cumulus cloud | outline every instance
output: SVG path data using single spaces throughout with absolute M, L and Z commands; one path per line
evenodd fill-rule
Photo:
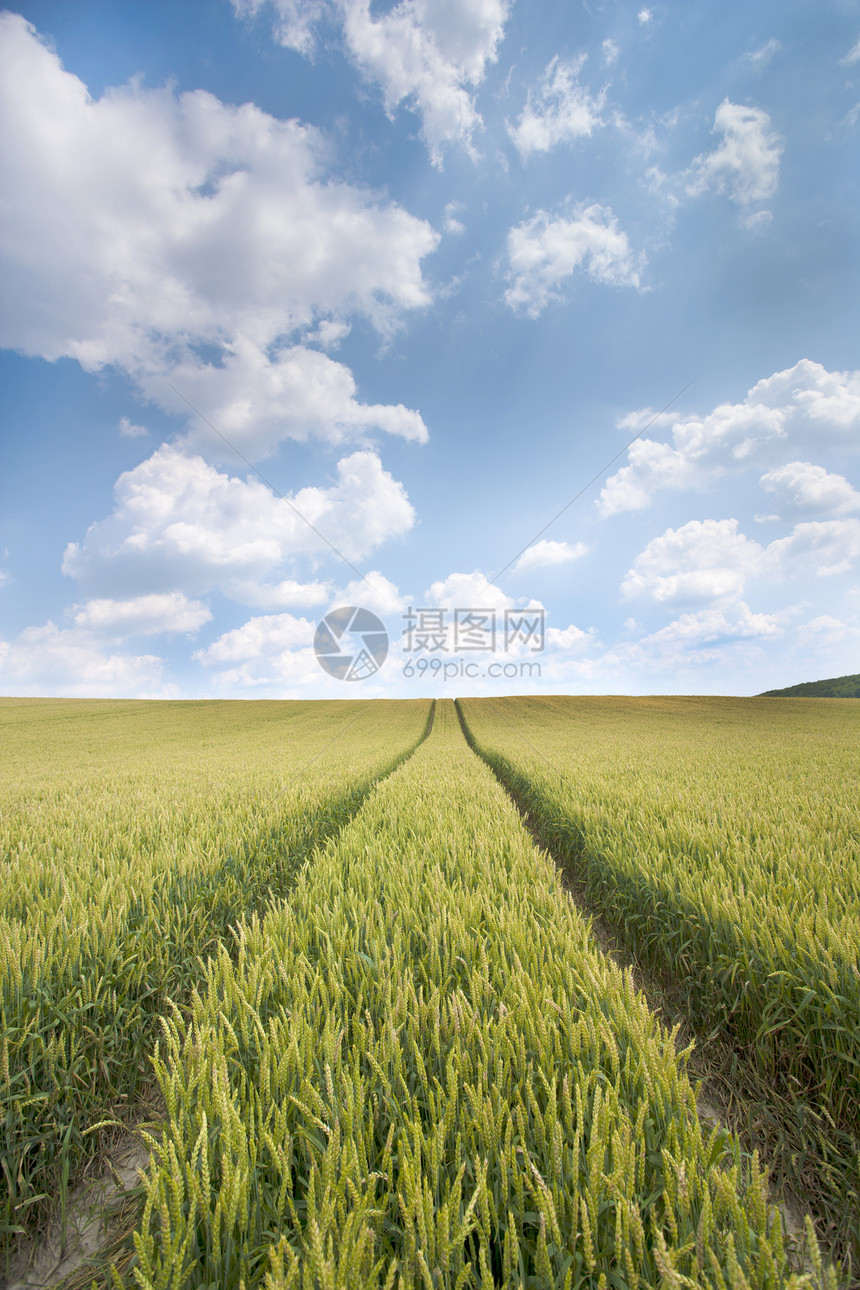
M 336 445 L 378 429 L 414 442 L 425 442 L 429 434 L 420 414 L 400 404 L 362 404 L 356 397 L 356 383 L 349 368 L 319 351 L 292 345 L 268 355 L 244 337 L 226 346 L 222 362 L 215 366 L 192 356 L 170 370 L 170 381 L 183 397 L 178 396 L 156 375 L 140 382 L 146 394 L 177 414 L 187 410 L 186 398 L 218 431 L 250 457 L 259 459 L 273 453 L 282 439 L 304 440 L 315 439 Z M 200 417 L 190 420 L 187 443 L 210 457 L 225 457 L 225 447 Z
M 317 328 L 306 334 L 304 338 L 307 342 L 320 344 L 323 349 L 329 350 L 338 348 L 340 344 L 351 332 L 351 325 L 341 320 L 335 319 L 324 319 Z
M 11 642 L 0 642 L 0 660 L 6 693 L 23 696 L 104 697 L 173 697 L 174 690 L 163 686 L 163 664 L 159 657 L 151 654 L 131 655 L 111 651 L 88 631 L 77 628 L 62 629 L 50 620 L 42 626 L 29 627 Z
M 797 646 L 813 655 L 826 652 L 831 659 L 834 645 L 847 646 L 848 651 L 843 668 L 845 673 L 856 666 L 857 649 L 860 648 L 860 624 L 856 617 L 843 619 L 829 614 L 819 615 L 798 627 L 796 634 Z
M 786 576 L 809 572 L 819 577 L 829 577 L 849 572 L 860 557 L 860 520 L 854 519 L 800 522 L 787 537 L 775 540 L 767 548 L 768 566 Z
M 90 600 L 74 614 L 77 627 L 89 629 L 93 633 L 119 639 L 135 635 L 193 633 L 212 618 L 209 608 L 201 602 L 190 600 L 180 591 L 142 596 L 126 600 L 100 599 Z
M 473 135 L 484 126 L 469 89 L 481 85 L 488 63 L 495 61 L 509 8 L 508 0 L 403 0 L 377 18 L 371 16 L 369 0 L 342 0 L 340 7 L 347 48 L 364 77 L 382 87 L 386 110 L 391 114 L 403 101 L 422 118 L 422 133 L 433 164 L 440 168 L 445 149 L 455 143 L 474 153 Z
M 829 472 L 824 467 L 803 461 L 792 461 L 763 475 L 759 481 L 765 490 L 775 495 L 783 509 L 791 511 L 813 511 L 819 514 L 841 515 L 860 508 L 860 494 L 844 476 Z
M 779 372 L 758 382 L 749 393 L 748 400 L 781 410 L 791 411 L 793 404 L 798 412 L 802 412 L 814 426 L 817 439 L 823 435 L 828 443 L 851 448 L 856 441 L 856 433 L 860 426 L 860 370 L 830 372 L 820 364 L 804 359 L 791 368 Z
M 426 617 L 414 621 L 411 629 L 431 637 L 436 636 L 446 642 L 446 649 L 491 649 L 502 657 L 500 661 L 512 662 L 514 658 L 531 657 L 539 651 L 545 632 L 545 608 L 539 600 L 531 598 L 524 604 L 522 598 L 515 599 L 487 579 L 482 572 L 476 570 L 470 573 L 455 572 L 432 584 L 418 608 L 440 611 L 437 620 Z
M 115 363 L 163 406 L 174 407 L 159 374 L 194 372 L 208 408 L 230 405 L 235 386 L 262 374 L 268 383 L 263 419 L 284 399 L 286 433 L 316 434 L 321 418 L 322 392 L 308 410 L 288 389 L 297 364 L 331 392 L 338 435 L 369 425 L 422 438 L 421 418 L 403 408 L 371 411 L 352 400 L 351 375 L 338 364 L 325 365 L 287 341 L 310 328 L 358 314 L 387 335 L 406 311 L 427 306 L 431 297 L 420 262 L 438 244 L 438 233 L 390 200 L 330 177 L 325 142 L 319 132 L 294 120 L 278 120 L 252 104 L 229 106 L 208 93 L 143 88 L 136 80 L 93 98 L 21 16 L 0 14 L 0 105 L 6 126 L 0 138 L 0 168 L 6 200 L 0 245 L 6 300 L 0 344 L 51 360 L 69 356 L 91 371 Z M 203 345 L 223 352 L 223 363 L 204 363 L 198 352 Z
M 215 684 L 222 693 L 282 693 L 286 691 L 306 691 L 310 686 L 317 690 L 324 684 L 324 674 L 319 667 L 312 647 L 316 624 L 306 619 L 283 613 L 252 618 L 240 627 L 224 633 L 209 646 L 194 653 L 193 659 L 211 673 Z
M 822 578 L 847 573 L 860 558 L 860 519 L 799 522 L 786 537 L 777 539 L 764 547 L 740 532 L 738 519 L 691 521 L 677 529 L 670 528 L 647 544 L 621 582 L 624 597 L 643 597 L 659 604 L 703 601 L 738 602 L 750 579 L 795 580 L 807 576 Z
M 778 185 L 780 160 L 784 145 L 781 137 L 770 128 L 770 117 L 761 109 L 735 104 L 726 98 L 716 111 L 713 132 L 722 136 L 722 140 L 714 150 L 695 159 L 688 177 L 687 191 L 692 197 L 712 189 L 744 207 L 763 202 L 775 193 Z
M 671 528 L 648 543 L 622 581 L 621 590 L 625 597 L 644 596 L 661 603 L 740 597 L 749 573 L 760 569 L 763 553 L 761 546 L 740 533 L 737 519 L 692 521 L 675 530 Z
M 414 523 L 414 513 L 402 486 L 386 472 L 373 452 L 355 452 L 337 463 L 337 479 L 329 488 L 305 487 L 284 501 L 257 479 L 242 480 L 218 471 L 202 459 L 164 445 L 148 459 L 119 478 L 115 488 L 116 506 L 111 516 L 92 525 L 81 543 L 70 543 L 66 550 L 62 569 L 92 595 L 113 597 L 132 588 L 140 595 L 154 595 L 181 588 L 187 594 L 201 594 L 216 587 L 239 602 L 250 594 L 250 604 L 287 593 L 298 598 L 297 583 L 282 581 L 285 564 L 298 557 L 327 558 L 331 550 L 309 526 L 314 525 L 348 559 L 359 559 L 385 540 L 405 533 Z M 305 603 L 318 603 L 318 584 L 310 583 Z
M 530 572 L 538 568 L 554 566 L 571 562 L 585 555 L 589 549 L 585 543 L 579 542 L 572 545 L 564 541 L 541 540 L 528 548 L 519 558 L 513 566 L 512 573 Z
M 283 609 L 294 606 L 312 606 L 325 604 L 330 598 L 330 587 L 325 583 L 314 581 L 303 583 L 288 578 L 276 583 L 263 583 L 250 579 L 246 580 L 236 579 L 228 584 L 230 598 L 246 606 L 263 609 Z
M 447 578 L 434 582 L 427 593 L 427 604 L 441 607 L 470 609 L 475 608 L 501 610 L 514 607 L 515 601 L 498 587 L 489 581 L 485 575 L 476 570 L 471 573 L 452 573 Z
M 573 624 L 563 629 L 548 627 L 546 633 L 546 641 L 548 649 L 575 655 L 583 653 L 596 643 L 598 633 L 594 627 L 584 630 Z
M 693 679 L 700 694 L 708 684 L 709 668 L 722 666 L 729 675 L 749 677 L 752 670 L 764 668 L 766 659 L 777 658 L 778 642 L 786 641 L 793 645 L 796 633 L 785 630 L 795 611 L 790 610 L 772 614 L 754 612 L 743 600 L 723 601 L 717 606 L 682 613 L 657 630 L 617 645 L 600 660 L 602 667 L 621 668 L 621 675 L 649 677 L 649 690 L 656 684 L 671 694 Z M 727 688 L 723 680 L 720 692 L 733 691 L 738 683 L 735 679 Z
M 713 645 L 740 639 L 756 639 L 780 636 L 784 629 L 785 615 L 753 613 L 744 601 L 738 601 L 731 605 L 721 608 L 710 608 L 682 614 L 676 619 L 659 630 L 644 637 L 641 643 L 645 645 L 672 646 L 677 645 L 690 646 Z
M 542 211 L 509 231 L 507 248 L 510 268 L 507 276 L 512 285 L 505 291 L 505 300 L 513 310 L 521 310 L 531 317 L 537 317 L 550 301 L 562 298 L 556 289 L 580 267 L 592 281 L 608 285 L 639 287 L 639 267 L 631 251 L 627 236 L 619 227 L 611 209 L 596 204 L 577 208 L 572 217 L 552 216 Z
M 602 515 L 607 517 L 617 513 L 643 509 L 649 505 L 656 492 L 662 489 L 684 489 L 698 482 L 699 475 L 694 462 L 681 451 L 661 442 L 648 439 L 640 439 L 633 442 L 628 449 L 628 464 L 610 477 L 602 490 L 597 504 Z
M 484 127 L 472 94 L 483 81 L 488 64 L 496 60 L 511 0 L 401 0 L 384 12 L 372 15 L 370 0 L 270 0 L 277 15 L 273 34 L 280 43 L 310 57 L 314 51 L 316 27 L 325 20 L 340 27 L 347 54 L 365 80 L 381 89 L 386 110 L 391 117 L 403 102 L 420 117 L 422 134 L 434 166 L 441 167 L 445 149 L 458 144 L 474 155 L 474 135 Z M 231 0 L 238 16 L 254 17 L 267 7 L 266 0 Z
M 636 440 L 628 449 L 627 464 L 609 477 L 596 504 L 603 517 L 648 506 L 661 490 L 704 487 L 720 476 L 767 464 L 776 470 L 803 448 L 819 448 L 825 444 L 849 451 L 860 445 L 860 372 L 830 372 L 821 365 L 806 359 L 755 384 L 740 403 L 722 403 L 707 415 L 678 418 L 673 414 L 663 414 L 654 424 L 671 427 L 672 445 L 646 438 Z M 648 408 L 625 416 L 618 425 L 627 431 L 648 424 L 654 414 Z
M 287 613 L 252 618 L 241 627 L 224 633 L 205 649 L 195 651 L 193 657 L 205 665 L 233 663 L 282 653 L 297 646 L 308 647 L 312 642 L 316 624 L 304 618 L 297 618 Z
M 121 436 L 128 438 L 138 438 L 147 436 L 149 432 L 145 427 L 132 423 L 128 417 L 121 417 L 118 426 Z
M 596 127 L 602 125 L 601 113 L 605 99 L 605 90 L 594 96 L 580 84 L 579 77 L 587 57 L 583 55 L 577 59 L 565 61 L 556 56 L 548 65 L 537 87 L 528 91 L 526 105 L 515 126 L 508 125 L 508 132 L 521 157 L 526 160 L 531 154 L 548 152 L 560 144 L 591 135 Z
M 334 597 L 329 597 L 330 606 L 351 604 L 369 609 L 382 616 L 397 613 L 407 607 L 407 600 L 399 591 L 396 585 L 387 578 L 378 570 L 369 570 L 363 579 L 352 581 Z

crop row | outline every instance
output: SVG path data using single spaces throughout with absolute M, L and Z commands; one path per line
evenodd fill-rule
M 527 810 L 543 838 L 574 874 L 590 904 L 605 916 L 639 963 L 660 973 L 681 1000 L 681 1008 L 699 1034 L 718 1031 L 740 1057 L 735 1072 L 765 1099 L 787 1180 L 811 1199 L 829 1227 L 828 1237 L 860 1267 L 860 1098 L 860 712 L 837 700 L 553 699 L 465 700 L 460 707 L 473 745 Z
M 265 909 L 286 893 L 313 847 L 344 825 L 379 777 L 391 770 L 419 742 L 428 719 L 428 702 L 399 704 L 3 704 L 5 731 L 16 769 L 3 792 L 0 894 L 0 1251 L 39 1224 L 98 1144 L 92 1126 L 106 1118 L 133 1116 L 140 1091 L 152 1080 L 150 1057 L 167 999 L 185 1000 L 208 958 L 242 917 Z
M 190 1011 L 167 1021 L 155 1065 L 167 1112 L 163 1135 L 153 1140 L 145 1213 L 135 1238 L 138 1262 L 128 1283 L 144 1290 L 200 1290 L 207 1286 L 265 1286 L 269 1290 L 515 1287 L 619 1289 L 643 1286 L 776 1287 L 810 1284 L 788 1272 L 780 1214 L 768 1204 L 764 1178 L 725 1129 L 702 1127 L 682 1055 L 625 974 L 600 953 L 546 853 L 537 851 L 509 798 L 462 738 L 453 704 L 439 702 L 431 738 L 371 793 L 351 822 L 312 857 L 285 901 L 242 924 L 235 956 L 222 947 L 210 961 Z

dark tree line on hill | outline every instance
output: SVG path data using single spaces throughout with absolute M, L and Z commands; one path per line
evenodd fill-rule
M 860 673 L 840 677 L 803 683 L 780 689 L 769 690 L 757 697 L 831 697 L 860 698 Z

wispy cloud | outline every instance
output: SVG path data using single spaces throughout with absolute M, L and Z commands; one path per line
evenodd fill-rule
M 509 278 L 511 285 L 505 293 L 505 300 L 512 309 L 522 311 L 531 317 L 537 317 L 552 300 L 560 298 L 558 288 L 580 268 L 594 281 L 605 285 L 638 287 L 644 257 L 634 257 L 627 235 L 620 229 L 611 209 L 596 204 L 577 208 L 572 216 L 552 216 L 543 211 L 510 230 L 508 237 Z
M 128 438 L 136 438 L 148 436 L 149 432 L 146 427 L 132 423 L 128 417 L 121 417 L 118 425 L 119 431 L 122 436 Z
M 537 569 L 562 565 L 575 561 L 587 553 L 588 546 L 581 542 L 570 544 L 564 541 L 542 540 L 529 547 L 519 558 L 511 569 L 513 574 L 533 571 Z
M 713 132 L 722 138 L 716 149 L 696 157 L 689 172 L 686 188 L 688 195 L 695 196 L 710 190 L 723 194 L 744 208 L 763 202 L 775 194 L 778 185 L 780 160 L 784 145 L 782 138 L 772 130 L 769 115 L 762 109 L 736 104 L 725 98 L 716 111 Z
M 536 87 L 528 91 L 527 102 L 515 126 L 507 125 L 508 132 L 517 150 L 524 159 L 535 153 L 545 153 L 562 144 L 589 136 L 603 124 L 601 114 L 605 99 L 605 89 L 593 96 L 580 82 L 579 77 L 587 57 L 583 55 L 575 60 L 563 61 L 557 56 L 549 63 Z
M 768 65 L 773 58 L 782 48 L 782 44 L 776 37 L 771 37 L 766 43 L 757 50 L 745 53 L 743 57 L 745 61 L 749 63 L 758 70 L 762 69 Z
M 856 43 L 840 61 L 840 65 L 847 66 L 860 62 L 860 38 Z
M 391 116 L 402 103 L 421 118 L 421 131 L 433 165 L 441 169 L 446 149 L 458 145 L 475 156 L 475 137 L 484 127 L 472 92 L 483 82 L 488 65 L 495 61 L 510 7 L 510 0 L 460 0 L 455 4 L 441 4 L 428 0 L 401 0 L 382 13 L 372 14 L 369 0 L 270 0 L 276 15 L 273 31 L 276 41 L 309 57 L 315 52 L 316 30 L 325 19 L 340 29 L 347 53 L 365 80 L 381 88 L 386 110 Z M 254 18 L 268 7 L 266 0 L 231 0 L 237 16 Z

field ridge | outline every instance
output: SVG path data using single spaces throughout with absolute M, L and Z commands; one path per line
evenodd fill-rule
M 816 1059 L 829 1075 L 834 1101 L 827 1101 L 808 1075 L 806 1084 L 785 1079 L 779 1065 L 759 1069 L 757 1040 L 737 1036 L 734 1013 L 729 1007 L 718 1017 L 711 1009 L 706 981 L 713 980 L 696 958 L 695 934 L 728 938 L 720 960 L 737 971 L 742 986 L 746 970 L 759 972 L 756 947 L 739 945 L 734 959 L 727 941 L 735 939 L 735 929 L 715 925 L 718 908 L 698 909 L 660 882 L 654 887 L 643 856 L 647 833 L 641 819 L 602 818 L 599 811 L 610 804 L 587 801 L 596 783 L 583 790 L 567 767 L 564 792 L 553 786 L 560 767 L 533 743 L 535 733 L 527 719 L 512 723 L 518 700 L 469 700 L 457 705 L 471 745 L 497 776 L 556 862 L 570 875 L 587 908 L 602 915 L 612 935 L 673 1018 L 681 1020 L 698 1041 L 702 1057 L 701 1075 L 709 1073 L 718 1090 L 713 1098 L 751 1144 L 758 1143 L 774 1168 L 776 1187 L 805 1209 L 815 1208 L 822 1244 L 849 1268 L 858 1266 L 860 1209 L 856 1182 L 860 1174 L 856 1120 L 851 1124 L 851 1048 L 839 1060 L 835 1049 L 826 1054 L 800 1048 L 802 1064 L 796 1068 L 802 1077 Z M 811 980 L 804 997 L 807 1007 L 817 1006 L 821 1018 L 814 1031 L 831 1029 L 841 1041 L 840 1023 L 856 1046 L 860 1017 L 848 998 L 843 1001 L 829 979 L 823 979 L 818 997 Z M 760 1019 L 780 1006 L 780 1025 L 792 1025 L 791 1009 L 766 993 L 753 1034 L 768 1024 Z M 708 855 L 699 835 L 689 862 L 707 873 Z M 672 967 L 670 941 L 683 947 L 685 972 Z M 815 966 L 811 951 L 798 940 L 796 951 L 811 974 Z M 624 793 L 638 769 L 629 765 L 620 777 Z M 803 1039 L 796 1020 L 797 1039 L 789 1030 L 795 1052 Z M 852 989 L 849 964 L 844 994 Z M 830 1006 L 842 1005 L 842 1014 L 831 1015 Z M 685 721 L 682 699 L 676 720 Z M 768 980 L 758 982 L 759 993 L 767 990 Z M 855 965 L 853 988 L 856 997 L 858 979 Z M 589 732 L 587 716 L 579 731 Z M 508 731 L 517 737 L 509 748 Z M 774 944 L 765 928 L 765 944 Z M 844 960 L 846 944 L 837 945 Z
M 434 704 L 431 700 L 417 739 L 398 751 L 389 749 L 373 773 L 362 772 L 321 798 L 310 811 L 277 827 L 262 823 L 257 837 L 245 835 L 241 847 L 217 848 L 215 863 L 199 871 L 163 870 L 143 893 L 133 894 L 124 910 L 101 913 L 91 935 L 72 942 L 57 970 L 46 977 L 38 945 L 33 954 L 32 904 L 7 899 L 0 920 L 0 1071 L 0 1115 L 5 1128 L 0 1148 L 4 1197 L 0 1203 L 0 1267 L 19 1266 L 33 1248 L 28 1242 L 51 1223 L 57 1208 L 65 1215 L 67 1199 L 81 1175 L 101 1155 L 103 1134 L 92 1127 L 103 1123 L 110 1134 L 119 1120 L 132 1125 L 149 1097 L 152 1078 L 149 1062 L 168 1000 L 185 1005 L 205 971 L 205 961 L 222 946 L 235 953 L 234 926 L 286 896 L 308 859 L 349 824 L 375 787 L 415 752 L 432 729 Z M 360 720 L 367 704 L 292 776 L 297 779 Z M 45 927 L 45 939 L 65 935 L 60 914 Z M 51 1090 L 32 1097 L 32 1090 Z
M 694 1027 L 673 980 L 665 973 L 657 974 L 652 966 L 644 966 L 616 926 L 608 920 L 606 912 L 590 898 L 585 884 L 579 879 L 570 855 L 562 851 L 513 775 L 506 776 L 498 764 L 480 750 L 467 723 L 461 703 L 458 698 L 455 703 L 464 738 L 474 753 L 491 771 L 518 811 L 536 846 L 551 858 L 571 899 L 589 924 L 598 946 L 618 967 L 630 971 L 652 1010 L 670 1031 L 677 1030 L 680 1047 L 692 1049 L 689 1061 L 690 1072 L 702 1083 L 697 1095 L 700 1116 L 706 1121 L 720 1123 L 739 1135 L 750 1154 L 758 1148 L 767 1164 L 769 1154 L 766 1141 L 756 1141 L 743 1117 L 724 1092 L 726 1066 L 732 1064 L 732 1055 L 724 1048 L 719 1048 L 716 1038 Z M 796 1256 L 809 1271 L 809 1264 L 803 1249 L 803 1213 L 809 1211 L 818 1231 L 826 1227 L 824 1220 L 810 1209 L 809 1198 L 787 1187 L 783 1176 L 781 1188 L 770 1179 L 771 1201 L 780 1209 L 787 1227 L 798 1244 Z

